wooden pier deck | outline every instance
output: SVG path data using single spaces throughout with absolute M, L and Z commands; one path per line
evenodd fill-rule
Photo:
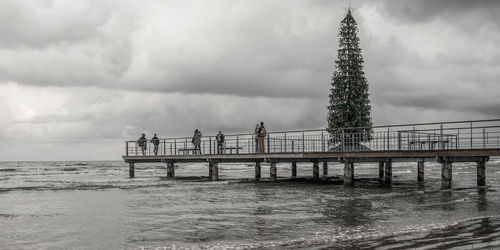
M 418 185 L 424 185 L 424 162 L 439 162 L 442 167 L 442 189 L 451 188 L 452 178 L 452 166 L 454 162 L 475 162 L 477 166 L 477 186 L 486 186 L 486 164 L 491 156 L 500 156 L 500 119 L 492 120 L 468 121 L 400 125 L 373 127 L 372 135 L 367 135 L 366 128 L 348 128 L 338 131 L 339 138 L 332 139 L 331 133 L 325 130 L 290 131 L 269 133 L 266 139 L 265 153 L 256 153 L 253 134 L 239 134 L 226 136 L 225 146 L 238 149 L 230 154 L 215 154 L 216 148 L 214 137 L 203 138 L 201 150 L 206 154 L 186 154 L 191 145 L 187 143 L 190 137 L 162 139 L 155 156 L 152 144 L 143 153 L 135 141 L 126 141 L 126 154 L 122 157 L 129 165 L 129 174 L 132 179 L 135 175 L 135 163 L 167 163 L 167 177 L 174 178 L 174 163 L 206 163 L 208 167 L 208 175 L 213 182 L 218 180 L 218 163 L 255 163 L 255 179 L 261 179 L 261 163 L 270 163 L 269 179 L 273 182 L 277 180 L 277 163 L 290 163 L 292 167 L 291 177 L 296 176 L 296 162 L 311 162 L 313 180 L 319 180 L 319 164 L 323 164 L 323 175 L 328 175 L 328 162 L 344 163 L 344 186 L 353 186 L 355 181 L 354 175 L 355 163 L 379 163 L 379 180 L 386 187 L 392 186 L 392 162 L 415 162 L 418 169 Z

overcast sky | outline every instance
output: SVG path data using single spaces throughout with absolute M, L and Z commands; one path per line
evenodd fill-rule
M 500 117 L 500 1 L 437 0 L 349 1 L 309 0 L 298 1 L 278 0 L 153 1 L 85 0 L 0 0 L 0 160 L 93 160 L 120 159 L 124 149 L 124 140 L 136 140 L 143 131 L 150 137 L 156 131 L 161 137 L 190 136 L 195 128 L 201 128 L 205 135 L 214 134 L 220 129 L 227 133 L 251 131 L 257 121 L 265 121 L 270 130 L 325 128 L 330 83 L 336 55 L 339 24 L 350 2 L 359 27 L 359 33 L 372 106 L 372 118 L 375 125 Z

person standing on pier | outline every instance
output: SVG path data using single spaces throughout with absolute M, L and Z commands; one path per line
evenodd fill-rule
M 195 129 L 194 134 L 192 140 L 193 145 L 194 143 L 194 154 L 202 154 L 200 144 L 201 146 L 201 139 L 202 135 L 201 130 Z
M 265 127 L 264 126 L 264 122 L 261 122 L 258 131 L 258 136 L 259 152 L 261 153 L 265 153 L 265 146 L 264 142 L 266 135 L 267 137 L 267 132 Z
M 158 138 L 156 133 L 155 132 L 153 139 L 152 137 L 151 142 L 154 146 L 154 155 L 157 155 L 158 154 L 158 150 L 159 144 L 160 143 L 159 138 Z
M 254 133 L 255 147 L 255 153 L 258 153 L 259 151 L 258 137 L 259 133 L 259 127 L 260 127 L 258 123 L 257 123 L 255 127 Z
M 217 154 L 222 154 L 223 152 L 223 145 L 225 141 L 225 136 L 220 132 L 222 131 L 219 131 L 216 137 L 217 145 Z
M 142 135 L 138 140 L 138 145 L 141 149 L 143 156 L 146 156 L 147 144 L 147 140 L 145 136 L 145 133 L 142 133 Z

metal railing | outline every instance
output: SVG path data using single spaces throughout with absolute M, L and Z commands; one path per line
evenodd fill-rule
M 396 150 L 401 151 L 418 150 L 416 151 L 470 149 L 483 149 L 500 148 L 500 119 L 487 120 L 463 121 L 394 125 L 335 129 L 300 130 L 277 132 L 269 132 L 264 141 L 265 146 L 264 153 L 332 152 L 384 151 Z M 258 153 L 256 137 L 250 134 L 237 134 L 225 135 L 225 141 L 222 147 L 222 154 L 254 154 Z M 158 155 L 181 155 L 194 154 L 194 146 L 191 142 L 192 137 L 179 137 L 175 138 L 160 139 L 158 147 Z M 217 147 L 216 136 L 202 136 L 200 147 L 202 154 L 217 154 Z M 143 156 L 142 148 L 138 146 L 138 141 L 125 141 L 125 156 Z M 144 155 L 154 155 L 154 145 L 148 140 L 145 150 Z

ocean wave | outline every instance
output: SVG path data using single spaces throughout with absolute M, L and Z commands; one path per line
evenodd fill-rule
M 498 246 L 500 243 L 491 240 L 498 236 L 498 231 L 500 228 L 499 216 L 483 216 L 481 217 L 474 217 L 450 222 L 419 225 L 409 225 L 398 230 L 382 232 L 374 230 L 368 231 L 356 228 L 333 232 L 317 232 L 316 234 L 288 240 L 249 241 L 243 242 L 220 241 L 215 243 L 191 244 L 184 245 L 180 244 L 159 246 L 160 245 L 150 245 L 143 239 L 135 241 L 131 241 L 128 243 L 136 243 L 141 246 L 133 249 L 142 249 L 146 250 L 153 249 L 198 249 L 202 250 L 221 249 L 318 249 L 341 248 L 374 248 L 374 246 L 386 248 L 402 248 L 401 244 L 411 243 L 412 247 L 407 247 L 403 245 L 403 248 L 408 248 L 423 247 L 426 249 L 430 247 L 438 248 L 442 244 L 447 244 L 459 243 L 465 245 L 477 244 L 477 237 L 473 239 L 465 238 L 457 241 L 456 233 L 469 234 L 477 231 L 477 224 L 481 225 L 484 220 L 492 220 L 489 230 L 494 229 L 490 234 L 483 237 L 486 246 Z M 455 233 L 442 234 L 448 231 Z
M 410 170 L 403 170 L 401 171 L 394 171 L 392 172 L 393 176 L 395 174 L 410 174 L 414 172 Z
M 77 171 L 81 169 L 75 168 L 63 168 L 62 171 Z
M 17 171 L 17 169 L 9 168 L 1 169 L 0 167 L 0 172 L 13 172 Z
M 88 166 L 92 164 L 87 163 L 67 163 L 69 164 L 65 164 L 65 166 Z
M 77 184 L 56 186 L 52 185 L 34 186 L 28 186 L 12 187 L 0 188 L 0 193 L 12 192 L 17 191 L 63 191 L 86 190 L 95 190 L 118 189 L 126 190 L 143 188 L 160 187 L 167 187 L 172 184 L 167 183 L 145 184 L 130 185 L 129 183 L 117 184 L 87 184 L 79 183 Z

